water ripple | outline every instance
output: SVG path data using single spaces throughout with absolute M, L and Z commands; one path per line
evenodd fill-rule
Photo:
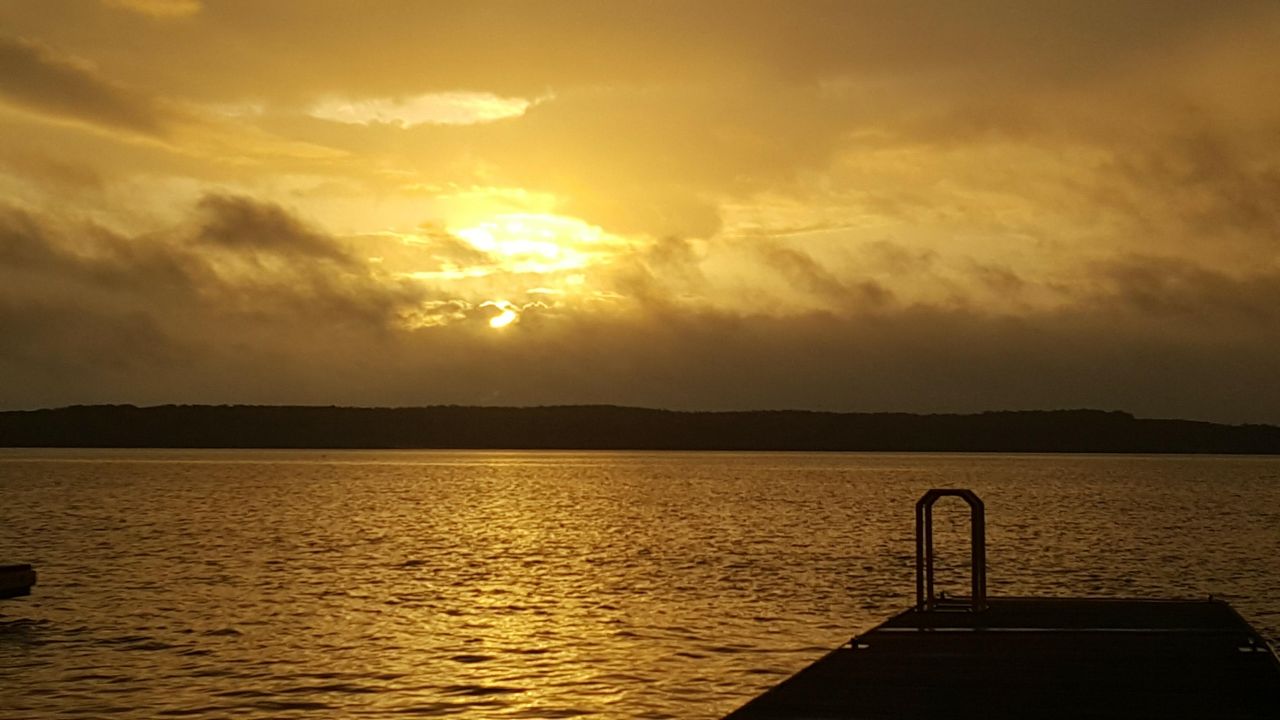
M 41 583 L 32 597 L 5 603 L 0 628 L 0 718 L 279 718 L 283 717 L 716 718 L 910 602 L 913 586 L 912 504 L 928 486 L 971 485 L 987 500 L 991 590 L 1002 594 L 1215 595 L 1229 599 L 1271 639 L 1280 638 L 1280 460 L 1263 458 L 736 454 L 0 451 L 0 548 L 39 567 Z M 943 504 L 937 514 L 942 588 L 965 586 L 966 513 Z

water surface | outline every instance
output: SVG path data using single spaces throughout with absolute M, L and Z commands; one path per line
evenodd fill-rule
M 1014 456 L 856 454 L 39 451 L 0 451 L 0 558 L 37 563 L 41 582 L 32 598 L 0 603 L 0 718 L 80 718 L 489 717 L 716 718 L 913 600 L 913 502 L 928 487 L 972 487 L 987 501 L 991 594 L 1225 597 L 1274 642 L 1280 635 L 1280 459 L 1244 457 Z M 944 587 L 964 591 L 965 506 L 950 499 L 937 512 Z

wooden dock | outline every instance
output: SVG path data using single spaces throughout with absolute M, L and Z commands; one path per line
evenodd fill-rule
M 983 613 L 907 610 L 843 646 L 728 716 L 731 720 L 942 718 L 1121 718 L 1280 719 L 1280 665 L 1263 640 L 1229 605 L 1220 601 L 1124 600 L 993 598 Z
M 5 564 L 0 566 L 0 599 L 17 597 L 29 595 L 36 582 L 36 573 L 30 564 Z
M 725 720 L 763 720 L 1020 719 L 1270 719 L 1280 718 L 1280 664 L 1264 639 L 1228 604 L 1219 600 L 1161 600 L 986 597 L 981 501 L 967 491 L 930 491 L 917 507 L 917 605 L 868 630 L 729 715 Z M 928 508 L 936 498 L 951 494 L 966 498 L 974 512 L 973 595 L 950 599 L 933 595 L 931 520 Z

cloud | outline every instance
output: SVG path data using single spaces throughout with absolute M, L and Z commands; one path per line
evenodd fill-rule
M 204 8 L 201 0 L 103 0 L 104 5 L 111 8 L 117 8 L 130 11 L 155 18 L 166 19 L 187 17 L 197 14 Z
M 455 235 L 436 225 L 427 224 L 419 227 L 422 232 L 419 241 L 426 245 L 434 258 L 443 263 L 462 267 L 491 265 L 496 262 L 492 256 Z
M 1265 333 L 1280 324 L 1280 269 L 1263 267 L 1243 276 L 1234 276 L 1178 258 L 1141 256 L 1127 256 L 1100 263 L 1097 269 L 1101 287 L 1094 299 L 1096 303 L 1160 321 L 1176 321 L 1189 324 L 1192 332 L 1210 337 L 1222 331 L 1224 321 L 1230 330 L 1253 327 Z
M 55 156 L 31 149 L 29 145 L 23 148 L 0 148 L 0 170 L 6 170 L 29 181 L 47 188 L 56 188 L 58 192 L 75 194 L 100 194 L 105 187 L 105 181 L 101 173 L 91 165 L 78 159 L 74 161 L 66 157 Z
M 1201 122 L 1191 121 L 1185 130 L 1157 144 L 1144 143 L 1117 154 L 1114 167 L 1118 177 L 1133 187 L 1145 187 L 1152 204 L 1134 206 L 1134 192 L 1115 198 L 1099 198 L 1103 202 L 1116 202 L 1119 210 L 1138 216 L 1137 221 L 1157 232 L 1179 232 L 1181 236 L 1168 239 L 1196 245 L 1211 237 L 1216 242 L 1250 247 L 1259 240 L 1265 244 L 1280 239 L 1280 151 L 1270 139 L 1280 128 L 1280 116 L 1274 126 L 1261 131 L 1227 133 L 1202 127 Z
M 838 308 L 852 307 L 871 308 L 882 306 L 893 299 L 892 292 L 873 280 L 865 279 L 851 283 L 839 278 L 804 252 L 772 243 L 764 243 L 760 250 L 769 268 L 780 274 L 793 286 L 819 297 Z
M 285 257 L 295 256 L 328 260 L 347 265 L 353 263 L 353 257 L 333 239 L 305 225 L 277 205 L 258 202 L 242 196 L 211 194 L 203 197 L 198 204 L 201 218 L 196 237 L 197 241 L 211 244 L 238 251 Z
M 133 170 L 127 163 L 140 162 L 171 168 L 178 165 L 194 166 L 197 158 L 204 174 L 227 174 L 216 166 L 263 166 L 266 161 L 286 165 L 304 166 L 328 163 L 341 156 L 340 151 L 275 136 L 239 118 L 227 117 L 180 99 L 158 95 L 108 77 L 86 61 L 29 39 L 0 36 L 0 103 L 57 124 L 67 124 L 91 129 L 118 145 L 107 149 L 113 155 L 125 157 L 116 169 Z M 23 126 L 22 131 L 34 136 L 42 132 Z M 158 161 L 156 155 L 170 155 Z
M 0 40 L 0 101 L 18 112 L 0 113 L 0 191 L 16 206 L 0 214 L 0 316 L 16 340 L 0 350 L 6 402 L 94 401 L 611 402 L 692 407 L 808 407 L 929 410 L 1092 405 L 1221 419 L 1278 419 L 1266 349 L 1277 345 L 1280 170 L 1276 3 L 1050 3 L 747 2 L 381 3 L 373 11 L 337 1 L 89 4 L 0 2 L 0 24 L 23 39 Z M 617 241 L 606 246 L 482 234 L 520 215 L 567 218 Z M 502 301 L 520 308 L 520 322 L 494 333 L 484 323 Z
M 0 36 L 0 99 L 24 109 L 60 118 L 125 130 L 151 136 L 162 136 L 167 118 L 165 111 L 147 97 L 108 81 L 86 64 L 60 55 L 40 43 Z
M 1121 257 L 1106 267 L 1096 288 L 1063 308 L 1000 315 L 969 307 L 852 304 L 840 310 L 767 314 L 689 303 L 660 284 L 653 289 L 660 302 L 516 301 L 521 321 L 497 332 L 486 326 L 492 309 L 407 282 L 335 250 L 344 244 L 273 205 L 242 197 L 212 196 L 193 207 L 191 220 L 161 232 L 128 238 L 92 225 L 57 220 L 10 207 L 0 214 L 0 328 L 7 340 L 0 352 L 0 397 L 6 407 L 87 402 L 230 402 L 392 405 L 443 403 L 615 403 L 685 408 L 810 408 L 856 410 L 964 411 L 999 408 L 1096 406 L 1137 412 L 1234 421 L 1277 421 L 1280 393 L 1269 380 L 1280 331 L 1275 272 L 1232 277 L 1178 260 Z M 648 251 L 650 270 L 699 259 L 693 244 L 673 240 Z M 809 273 L 820 287 L 832 281 L 795 253 L 775 256 L 798 277 Z M 227 261 L 263 253 L 289 262 L 236 265 Z
M 379 12 L 354 12 L 343 2 L 216 3 L 177 26 L 86 6 L 83 22 L 66 28 L 67 6 L 39 3 L 0 16 L 18 31 L 102 60 L 119 82 L 202 108 L 252 105 L 260 111 L 220 130 L 183 131 L 179 151 L 200 151 L 225 172 L 255 178 L 297 168 L 374 186 L 384 196 L 399 186 L 488 184 L 554 194 L 561 210 L 618 233 L 708 238 L 726 230 L 726 206 L 795 199 L 801 217 L 778 218 L 780 225 L 805 225 L 819 212 L 838 225 L 871 214 L 902 222 L 940 221 L 1004 223 L 1019 222 L 1051 235 L 1059 221 L 1087 215 L 1102 198 L 1079 198 L 1082 183 L 1104 189 L 1141 216 L 1158 203 L 1139 175 L 1158 166 L 1205 114 L 1221 125 L 1202 129 L 1211 142 L 1237 137 L 1233 157 L 1274 156 L 1267 130 L 1241 127 L 1280 110 L 1265 94 L 1221 89 L 1227 82 L 1199 79 L 1207 67 L 1265 88 L 1267 48 L 1276 45 L 1273 3 L 1167 3 L 1150 7 L 1102 3 L 1001 5 L 959 12 L 945 2 L 844 4 L 814 1 L 785 6 L 770 3 L 567 3 L 553 12 L 520 3 L 450 5 L 386 2 Z M 454 127 L 432 124 L 509 115 L 505 120 Z M 1252 171 L 1255 194 L 1266 190 L 1265 173 Z M 370 125 L 316 121 L 315 112 Z M 1222 207 L 1266 218 L 1266 208 Z M 432 27 L 432 42 L 424 42 L 415 28 Z M 524 110 L 521 97 L 548 99 Z
M 308 113 L 314 117 L 343 123 L 368 125 L 376 123 L 386 123 L 406 127 L 423 124 L 446 125 L 468 125 L 521 116 L 530 106 L 532 101 L 520 98 L 504 98 L 491 93 L 469 92 L 429 93 L 406 98 L 349 99 L 327 98 L 311 107 Z
M 354 96 L 393 97 L 463 88 L 531 98 L 549 89 L 615 85 L 652 86 L 676 81 L 698 83 L 754 76 L 801 84 L 848 76 L 880 78 L 936 74 L 995 84 L 1010 78 L 1064 83 L 1108 75 L 1118 67 L 1170 56 L 1203 33 L 1220 34 L 1242 22 L 1256 27 L 1275 7 L 1264 0 L 1217 5 L 1181 0 L 1156 4 L 1120 4 L 1091 0 L 1064 5 L 1046 0 L 1013 4 L 987 2 L 973 8 L 958 8 L 948 1 L 842 3 L 829 0 L 800 0 L 783 5 L 765 0 L 631 3 L 572 0 L 550 7 L 509 0 L 425 4 L 408 0 L 382 0 L 374 10 L 353 11 L 349 3 L 332 0 L 279 0 L 268 7 L 256 2 L 219 2 L 190 19 L 207 23 L 202 33 L 174 33 L 171 24 L 134 25 L 133 50 L 153 61 L 195 60 L 187 75 L 201 90 L 222 94 L 290 92 L 314 97 L 327 92 L 354 91 Z M 115 9 L 51 0 L 11 11 L 10 18 L 68 38 L 78 33 L 65 22 L 69 9 L 79 7 L 85 24 L 114 21 Z M 127 0 L 122 4 L 145 10 L 190 9 L 189 0 Z
M 4 272 L 8 300 L 21 306 L 35 299 L 46 305 L 63 307 L 69 313 L 78 307 L 125 317 L 147 316 L 176 336 L 185 336 L 193 327 L 252 328 L 263 322 L 273 326 L 280 321 L 366 327 L 376 333 L 395 322 L 398 311 L 412 307 L 420 299 L 416 291 L 390 278 L 377 276 L 375 268 L 359 264 L 341 250 L 337 241 L 310 229 L 275 205 L 257 203 L 242 197 L 208 196 L 195 207 L 193 220 L 162 232 L 129 237 L 83 222 L 63 222 L 11 208 L 0 214 L 0 257 L 5 257 Z

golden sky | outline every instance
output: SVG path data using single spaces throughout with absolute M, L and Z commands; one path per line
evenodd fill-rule
M 1088 407 L 1234 422 L 1280 422 L 1280 3 L 1264 2 L 951 2 L 638 2 L 235 0 L 47 0 L 0 5 L 0 408 L 86 403 L 525 404 L 608 403 L 690 409 L 790 408 L 932 412 Z

